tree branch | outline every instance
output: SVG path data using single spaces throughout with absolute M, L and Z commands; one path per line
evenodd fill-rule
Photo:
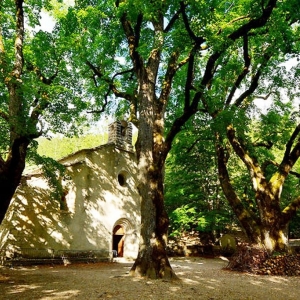
M 184 93 L 185 93 L 184 111 L 186 111 L 189 109 L 190 105 L 190 96 L 191 88 L 193 83 L 194 75 L 194 66 L 195 56 L 195 52 L 196 51 L 192 50 L 189 57 L 187 72 L 186 80 L 185 85 L 185 89 Z
M 15 47 L 15 63 L 13 68 L 12 75 L 16 78 L 20 78 L 23 70 L 24 57 L 23 56 L 23 50 L 24 30 L 24 19 L 23 0 L 15 0 L 16 12 L 16 26 Z
M 268 165 L 272 165 L 277 167 L 281 166 L 278 163 L 272 160 L 268 160 L 267 162 L 266 160 L 262 166 L 262 170 L 265 170 Z M 290 171 L 289 174 L 295 176 L 296 178 L 300 178 L 300 174 L 299 173 L 294 171 Z
M 277 91 L 273 92 L 275 91 L 273 91 L 269 92 L 266 96 L 258 95 L 260 96 L 256 95 L 255 98 L 258 99 L 267 100 L 271 95 L 272 94 L 276 94 L 277 96 L 278 92 Z
M 58 76 L 59 70 L 57 66 L 55 72 L 52 76 L 48 77 L 44 76 L 44 75 L 39 68 L 36 67 L 29 62 L 28 64 L 27 62 L 27 67 L 28 71 L 33 71 L 37 76 L 41 82 L 47 85 L 51 85 L 55 79 Z M 59 65 L 59 62 L 58 63 Z
M 175 51 L 171 54 L 170 61 L 169 59 L 167 70 L 164 79 L 161 92 L 159 99 L 159 101 L 162 107 L 162 111 L 165 111 L 165 108 L 168 102 L 168 99 L 172 89 L 172 82 L 175 75 L 178 69 L 177 61 L 179 56 L 179 52 Z
M 243 51 L 244 63 L 244 67 L 242 71 L 236 80 L 236 81 L 234 84 L 228 97 L 225 105 L 228 106 L 229 106 L 235 93 L 237 89 L 238 88 L 239 88 L 242 81 L 246 76 L 249 72 L 249 69 L 251 60 L 249 55 L 248 46 L 248 37 L 249 36 L 245 35 L 243 37 Z
M 199 89 L 195 94 L 192 101 L 187 110 L 187 101 L 186 99 L 185 109 L 182 115 L 175 120 L 172 125 L 166 137 L 165 142 L 165 149 L 166 154 L 171 149 L 171 145 L 174 138 L 178 132 L 180 132 L 181 128 L 191 116 L 193 116 L 198 110 L 198 106 L 202 96 L 205 88 L 209 83 L 213 77 L 215 66 L 217 59 L 221 56 L 221 52 L 216 52 L 211 55 L 208 60 L 206 66 L 204 74 Z M 205 99 L 201 99 L 203 103 L 205 112 L 209 111 L 208 103 L 205 102 Z M 187 72 L 191 72 L 192 68 L 190 67 Z M 196 49 L 197 45 L 193 48 Z M 190 57 L 187 59 L 190 60 Z
M 133 31 L 131 24 L 127 19 L 127 14 L 125 13 L 124 12 L 120 20 L 125 34 L 126 36 L 129 48 L 129 54 L 133 63 L 135 71 L 139 72 L 142 67 L 143 69 L 143 60 L 142 58 L 136 50 L 138 48 L 140 32 L 142 23 L 138 21 Z
M 253 184 L 254 190 L 257 190 L 258 186 L 265 178 L 263 174 L 262 170 L 258 165 L 256 161 L 252 158 L 249 155 L 245 150 L 242 145 L 238 140 L 235 135 L 235 131 L 232 125 L 227 126 L 227 137 L 235 152 L 240 158 L 244 163 L 249 171 Z
M 186 5 L 182 0 L 180 3 L 181 11 L 181 13 L 183 17 L 184 24 L 187 31 L 187 32 L 192 40 L 199 46 L 206 41 L 205 40 L 203 37 L 197 37 L 192 30 L 189 24 L 188 18 L 185 10 L 186 6 Z
M 285 162 L 287 162 L 289 159 L 291 154 L 292 148 L 293 145 L 300 132 L 300 124 L 298 124 L 294 130 L 289 140 L 286 145 L 285 153 L 284 154 L 282 163 Z
M 283 219 L 286 225 L 289 221 L 290 221 L 300 207 L 300 196 L 295 199 L 287 206 L 283 209 L 282 214 Z
M 175 23 L 179 18 L 179 17 L 182 12 L 182 8 L 180 8 L 173 16 L 167 25 L 164 30 L 164 33 L 166 33 L 170 31 Z
M 134 27 L 135 43 L 135 48 L 137 48 L 139 44 L 140 38 L 141 29 L 143 20 L 143 15 L 141 14 L 139 14 L 137 18 L 137 22 L 135 26 Z
M 220 136 L 216 133 L 216 145 L 217 161 L 219 178 L 221 186 L 223 190 L 225 196 L 236 215 L 249 236 L 253 236 L 255 233 L 255 229 L 258 225 L 258 221 L 254 214 L 252 213 L 243 205 L 241 200 L 236 193 L 231 183 L 229 174 L 227 168 L 227 160 Z M 251 233 L 251 235 L 248 234 Z
M 274 142 L 268 141 L 264 142 L 254 142 L 253 145 L 255 147 L 263 147 L 267 149 L 271 149 L 274 144 L 272 143 Z
M 254 29 L 262 27 L 266 24 L 270 17 L 273 10 L 276 6 L 277 2 L 277 0 L 269 0 L 268 4 L 267 4 L 266 8 L 263 8 L 263 11 L 261 16 L 255 19 L 250 20 L 249 22 L 243 25 L 235 31 L 228 36 L 229 39 L 234 40 L 235 40 L 245 35 L 250 31 Z
M 256 73 L 252 78 L 249 88 L 240 95 L 235 101 L 234 105 L 238 107 L 242 104 L 245 99 L 251 95 L 255 91 L 258 86 L 259 80 L 262 74 L 263 69 L 265 68 L 272 55 L 272 53 L 271 49 L 268 49 L 268 52 L 265 53 L 264 56 L 263 62 L 261 64 Z
M 86 65 L 91 69 L 94 74 L 93 79 L 96 87 L 97 87 L 97 83 L 95 77 L 96 76 L 108 84 L 109 88 L 107 92 L 106 93 L 105 98 L 107 98 L 110 92 L 113 92 L 115 96 L 120 97 L 118 98 L 123 98 L 131 102 L 134 96 L 130 94 L 123 92 L 119 91 L 116 86 L 113 82 L 116 77 L 122 75 L 133 72 L 133 69 L 126 70 L 119 72 L 118 72 L 112 76 L 112 79 L 106 78 L 103 75 L 99 68 L 98 68 L 88 61 L 86 61 Z M 103 112 L 102 108 L 101 110 L 96 112 Z

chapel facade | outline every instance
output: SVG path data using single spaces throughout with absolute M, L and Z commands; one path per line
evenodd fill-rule
M 15 194 L 8 211 L 0 227 L 0 251 L 5 260 L 15 253 L 21 253 L 30 249 L 50 249 L 54 252 L 73 251 L 77 252 L 96 251 L 102 251 L 103 255 L 108 257 L 115 256 L 133 259 L 137 257 L 140 226 L 140 197 L 137 190 L 137 173 L 136 158 L 132 144 L 132 125 L 124 121 L 117 121 L 109 125 L 109 138 L 107 144 L 90 149 L 81 150 L 58 161 L 67 168 L 67 177 L 62 180 L 63 191 L 60 201 L 54 200 L 51 195 L 51 188 L 41 171 L 32 172 L 23 176 L 21 184 Z

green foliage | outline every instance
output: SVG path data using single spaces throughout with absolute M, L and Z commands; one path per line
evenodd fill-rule
M 61 158 L 83 149 L 92 148 L 106 143 L 108 138 L 107 133 L 99 134 L 94 134 L 89 134 L 81 135 L 78 137 L 54 137 L 50 139 L 44 138 L 40 138 L 38 141 L 38 147 L 37 152 L 41 155 L 49 157 L 53 159 L 57 160 Z
M 21 111 L 17 112 L 19 115 L 11 116 L 11 120 L 16 120 L 21 125 L 17 129 L 20 135 L 45 136 L 50 130 L 52 133 L 75 134 L 87 118 L 81 113 L 86 107 L 86 103 L 81 95 L 79 78 L 69 62 L 69 58 L 67 53 L 68 47 L 65 41 L 65 37 L 59 32 L 55 30 L 51 33 L 40 30 L 36 32 L 31 28 L 39 24 L 42 8 L 51 9 L 50 1 L 29 1 L 24 7 L 26 31 L 22 52 L 24 56 L 24 65 L 18 93 L 22 98 Z M 15 27 L 14 6 L 13 1 L 3 1 L 3 7 L 8 9 L 1 9 L 1 15 L 2 37 L 4 44 L 4 51 L 2 52 L 0 61 L 2 70 L 0 78 L 1 95 L 0 108 L 0 112 L 4 114 L 9 114 L 13 104 L 13 102 L 9 95 L 7 84 L 7 80 L 11 77 L 10 73 L 15 63 L 14 34 Z M 12 125 L 7 118 L 1 118 L 0 136 L 2 140 L 0 144 L 1 153 L 8 151 L 9 145 L 8 135 Z
M 28 160 L 30 164 L 36 167 L 39 167 L 43 173 L 49 185 L 51 193 L 49 196 L 54 200 L 60 201 L 63 193 L 62 180 L 64 177 L 66 180 L 65 167 L 59 163 L 54 159 L 50 157 L 38 154 L 37 152 L 38 142 L 33 142 L 28 150 L 27 160 Z
M 197 215 L 196 211 L 194 207 L 189 207 L 188 205 L 184 205 L 184 206 L 179 207 L 172 211 L 170 215 L 171 225 L 171 229 L 170 236 L 177 236 L 181 234 L 186 231 L 190 231 L 193 227 L 196 221 L 196 215 Z
M 187 128 L 181 132 L 175 141 L 171 152 L 167 159 L 166 165 L 165 188 L 165 203 L 170 219 L 170 236 L 180 235 L 183 231 L 198 230 L 202 232 L 219 232 L 233 225 L 234 219 L 231 211 L 225 200 L 219 185 L 213 143 L 213 137 L 211 136 L 207 120 L 202 120 L 199 118 L 191 122 Z

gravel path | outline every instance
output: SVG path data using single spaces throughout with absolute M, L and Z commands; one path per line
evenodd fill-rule
M 84 300 L 103 299 L 141 300 L 208 299 L 215 300 L 219 299 L 241 300 L 252 299 L 277 300 L 300 299 L 300 277 L 260 276 L 228 271 L 221 269 L 227 265 L 222 259 L 191 258 L 177 258 L 170 260 L 174 269 L 181 280 L 177 282 L 172 282 L 160 280 L 152 280 L 129 277 L 128 273 L 132 264 L 131 262 L 121 263 L 73 264 L 64 267 L 63 265 L 31 267 L 17 267 L 13 269 L 0 267 L 0 299 L 10 300 L 30 300 L 37 299 L 41 300 L 76 299 Z

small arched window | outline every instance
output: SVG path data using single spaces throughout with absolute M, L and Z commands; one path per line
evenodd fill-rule
M 68 192 L 67 190 L 64 190 L 61 197 L 60 202 L 60 210 L 63 211 L 68 211 L 68 208 L 66 196 L 67 196 Z
M 119 173 L 117 178 L 118 180 L 119 185 L 123 187 L 127 185 L 128 175 L 129 174 L 125 171 L 123 171 Z

